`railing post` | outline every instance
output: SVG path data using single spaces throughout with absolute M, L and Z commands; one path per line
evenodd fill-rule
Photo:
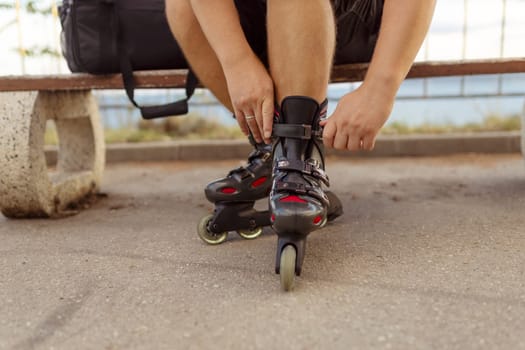
M 500 42 L 500 50 L 499 54 L 500 58 L 504 57 L 505 38 L 506 30 L 506 18 L 507 0 L 502 0 L 502 14 L 501 21 Z M 501 95 L 502 93 L 503 80 L 503 76 L 500 74 L 498 77 L 498 95 Z

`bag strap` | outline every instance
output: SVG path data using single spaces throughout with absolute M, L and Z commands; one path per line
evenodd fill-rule
M 141 111 L 141 114 L 144 119 L 151 119 L 171 116 L 175 116 L 187 114 L 189 109 L 188 102 L 192 96 L 198 83 L 198 80 L 192 70 L 188 70 L 185 89 L 186 89 L 186 98 L 168 104 L 148 106 L 140 106 L 134 98 L 134 92 L 136 84 L 130 61 L 126 53 L 120 52 L 120 66 L 124 85 L 126 93 L 131 103 Z
M 116 23 L 116 38 L 118 54 L 119 54 L 120 68 L 124 86 L 126 93 L 131 103 L 140 110 L 143 119 L 151 119 L 172 116 L 184 115 L 188 113 L 188 101 L 192 96 L 198 83 L 198 79 L 191 69 L 188 70 L 186 81 L 186 97 L 176 102 L 160 105 L 141 106 L 136 101 L 134 97 L 134 93 L 136 86 L 136 82 L 133 73 L 133 69 L 129 55 L 125 45 L 125 40 L 121 26 L 120 17 L 118 11 L 118 0 L 106 0 L 105 2 L 113 5 Z

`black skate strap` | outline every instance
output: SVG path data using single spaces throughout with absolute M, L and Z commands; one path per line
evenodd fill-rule
M 274 124 L 273 129 L 273 136 L 277 137 L 292 138 L 300 139 L 305 140 L 309 140 L 313 137 L 322 137 L 322 128 L 313 130 L 311 125 L 301 124 Z
M 240 166 L 240 167 L 233 169 L 230 172 L 229 170 L 228 176 L 238 176 L 239 180 L 241 181 L 247 178 L 254 178 L 255 176 L 254 172 L 250 171 L 246 166 Z
M 283 158 L 277 161 L 275 168 L 277 170 L 289 172 L 290 171 L 295 171 L 304 174 L 312 176 L 320 180 L 327 186 L 329 186 L 329 179 L 327 175 L 324 170 L 320 168 L 318 162 L 314 160 L 307 161 L 297 160 L 290 160 Z
M 274 191 L 278 192 L 295 193 L 301 195 L 306 195 L 327 203 L 328 199 L 324 192 L 320 191 L 319 188 L 315 188 L 315 187 L 296 182 L 284 181 L 281 180 L 276 182 L 274 186 Z
M 248 157 L 248 162 L 251 163 L 255 160 L 260 159 L 262 163 L 263 162 L 267 161 L 271 156 L 271 152 L 258 149 L 256 149 L 252 151 Z
M 248 163 L 232 170 L 228 174 L 228 176 L 238 175 L 241 180 L 250 177 L 254 178 L 256 173 L 260 167 L 264 166 L 264 162 L 266 162 L 271 156 L 271 152 L 263 151 L 264 150 L 254 149 L 248 157 Z

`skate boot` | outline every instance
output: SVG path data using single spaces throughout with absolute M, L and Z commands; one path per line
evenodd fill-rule
M 201 218 L 197 228 L 199 236 L 206 243 L 216 245 L 224 242 L 227 238 L 230 231 L 235 231 L 242 237 L 246 239 L 255 239 L 262 233 L 262 227 L 270 225 L 270 211 L 258 211 L 254 209 L 255 202 L 268 196 L 271 188 L 272 165 L 273 161 L 271 156 L 272 146 L 263 143 L 257 144 L 250 135 L 249 139 L 254 148 L 249 156 L 247 165 L 231 170 L 225 178 L 214 181 L 207 185 L 205 192 L 207 199 L 215 205 L 214 213 Z M 343 214 L 342 204 L 335 194 L 326 191 L 330 204 L 328 211 L 328 221 L 333 220 Z
M 298 96 L 292 96 L 284 99 L 274 124 L 273 162 L 273 181 L 269 200 L 272 226 L 278 236 L 278 244 L 276 262 L 276 273 L 280 274 L 282 288 L 287 291 L 292 289 L 296 274 L 300 275 L 304 258 L 306 238 L 309 233 L 324 226 L 329 216 L 328 211 L 330 200 L 321 185 L 329 185 L 327 176 L 324 171 L 324 160 L 322 138 L 322 130 L 319 124 L 321 118 L 326 115 L 326 101 L 320 105 L 314 100 L 308 97 Z M 339 202 L 335 205 L 341 209 L 340 203 L 335 196 L 331 196 L 333 200 Z
M 258 211 L 253 207 L 256 201 L 268 196 L 271 186 L 271 170 L 272 166 L 271 151 L 271 145 L 259 144 L 250 136 L 250 143 L 255 147 L 249 156 L 247 165 L 231 170 L 226 177 L 212 182 L 205 188 L 205 194 L 208 200 L 216 205 L 213 214 L 203 217 L 198 224 L 198 233 L 201 239 L 207 243 L 214 245 L 222 243 L 227 239 L 228 232 L 235 231 L 242 237 L 246 239 L 254 239 L 260 235 L 264 226 L 270 225 L 270 216 L 268 211 Z

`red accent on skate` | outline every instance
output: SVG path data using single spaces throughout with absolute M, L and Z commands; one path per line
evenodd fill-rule
M 315 225 L 319 224 L 322 220 L 322 216 L 318 216 L 314 218 L 313 222 Z
M 272 214 L 271 217 L 271 222 L 275 222 L 275 214 Z
M 231 187 L 224 187 L 226 188 L 222 188 L 220 191 L 225 194 L 233 194 L 237 192 L 237 190 L 235 188 Z
M 290 195 L 280 199 L 280 202 L 286 202 L 303 203 L 307 203 L 307 201 L 300 198 L 300 197 L 292 195 Z
M 264 176 L 262 177 L 261 177 L 252 182 L 251 186 L 253 187 L 251 188 L 256 188 L 265 183 L 268 177 Z

